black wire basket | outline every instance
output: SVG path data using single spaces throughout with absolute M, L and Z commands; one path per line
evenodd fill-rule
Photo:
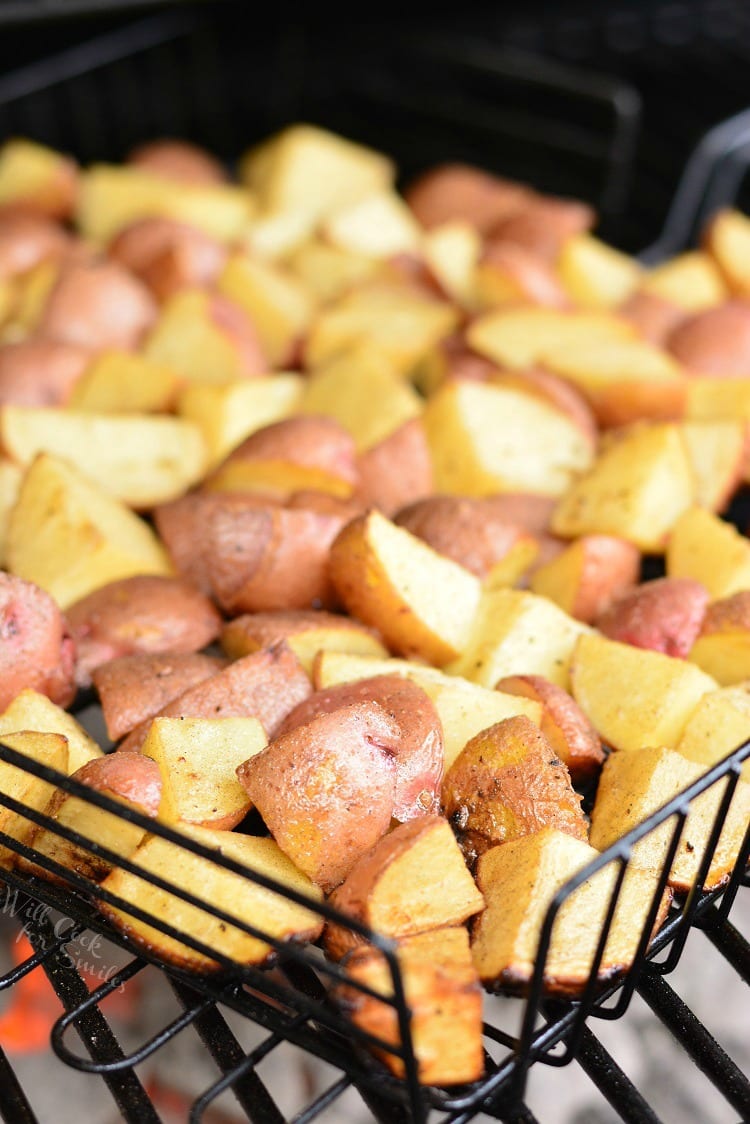
M 461 1124 L 484 1112 L 503 1120 L 534 1121 L 523 1097 L 531 1065 L 561 1066 L 576 1058 L 624 1120 L 649 1123 L 658 1118 L 588 1026 L 591 1019 L 620 1019 L 637 992 L 666 1024 L 741 1119 L 750 1119 L 750 1083 L 663 978 L 677 965 L 690 929 L 698 926 L 743 979 L 750 980 L 750 946 L 733 925 L 729 915 L 740 888 L 748 885 L 749 828 L 728 882 L 707 893 L 701 890 L 750 746 L 740 747 L 578 874 L 554 897 L 543 925 L 531 983 L 512 1009 L 510 1028 L 489 1022 L 484 1026 L 485 1076 L 470 1086 L 439 1089 L 419 1085 L 402 976 L 392 943 L 320 904 L 319 914 L 371 941 L 386 958 L 400 1043 L 375 1042 L 348 1019 L 330 998 L 332 983 L 366 990 L 315 946 L 283 943 L 165 881 L 162 888 L 270 944 L 276 952 L 271 969 L 252 968 L 232 962 L 188 935 L 147 914 L 141 919 L 221 963 L 218 972 L 199 976 L 160 964 L 182 1010 L 136 1050 L 125 1055 L 100 1006 L 110 994 L 134 981 L 150 960 L 105 921 L 96 904 L 104 895 L 97 884 L 0 833 L 0 843 L 65 880 L 64 887 L 8 869 L 0 873 L 22 916 L 34 953 L 0 979 L 1 991 L 41 965 L 66 1009 L 52 1031 L 52 1048 L 67 1065 L 105 1080 L 125 1120 L 146 1124 L 159 1119 L 137 1069 L 185 1028 L 194 1025 L 221 1074 L 194 1102 L 190 1119 L 198 1121 L 217 1098 L 230 1088 L 249 1120 L 277 1124 L 284 1118 L 257 1070 L 263 1059 L 286 1041 L 329 1064 L 339 1076 L 296 1115 L 297 1124 L 319 1117 L 353 1085 L 377 1120 Z M 26 134 L 85 159 L 121 159 L 134 144 L 161 135 L 180 136 L 206 144 L 231 163 L 248 143 L 297 118 L 318 122 L 393 153 L 407 176 L 435 162 L 463 158 L 551 190 L 576 195 L 598 205 L 610 230 L 627 209 L 640 125 L 640 100 L 628 83 L 557 62 L 472 41 L 461 44 L 403 37 L 385 51 L 380 35 L 331 74 L 332 51 L 316 61 L 299 26 L 276 27 L 256 44 L 250 66 L 231 16 L 216 21 L 210 6 L 189 5 L 120 27 L 0 77 L 0 134 Z M 556 916 L 572 893 L 604 868 L 611 872 L 611 889 L 587 979 L 575 1000 L 561 1000 L 548 994 L 546 968 Z M 602 984 L 599 971 L 633 852 L 639 840 L 658 831 L 668 833 L 661 871 L 638 931 L 633 965 L 623 977 Z M 719 794 L 711 831 L 689 892 L 676 898 L 656 937 L 651 939 L 659 904 L 691 805 L 710 788 Z M 68 951 L 80 934 L 91 929 L 136 955 L 91 993 Z M 174 842 L 181 838 L 172 831 L 0 745 L 0 758 Z M 17 1124 L 37 1119 L 9 1061 L 0 1050 L 0 1114 Z M 100 845 L 1 794 L 0 804 L 111 861 Z M 245 1051 L 223 1014 L 224 1008 L 252 1021 L 266 1032 L 260 1046 Z M 372 1057 L 372 1045 L 402 1060 L 405 1077 L 397 1079 Z M 245 875 L 288 897 L 291 892 L 243 869 Z M 204 857 L 239 873 L 237 864 L 207 852 Z M 81 1054 L 70 1045 L 73 1028 L 84 1045 Z M 114 855 L 118 866 L 139 873 L 132 863 Z M 188 839 L 179 845 L 200 854 L 201 846 Z M 552 103 L 558 127 L 548 127 Z M 133 903 L 110 903 L 137 913 Z

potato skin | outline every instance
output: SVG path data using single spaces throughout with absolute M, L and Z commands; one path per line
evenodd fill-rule
M 0 710 L 4 710 L 24 688 L 30 688 L 49 697 L 55 703 L 64 707 L 69 705 L 75 697 L 75 646 L 64 617 L 52 597 L 35 584 L 0 570 Z
M 210 551 L 207 541 L 207 531 L 214 519 L 219 517 L 231 519 L 248 510 L 271 502 L 265 497 L 242 493 L 212 493 L 192 492 L 155 508 L 153 514 L 156 529 L 166 548 L 176 569 L 206 595 L 211 592 L 211 580 L 209 574 Z
M 0 346 L 0 404 L 7 404 L 31 406 L 63 406 L 68 402 L 74 386 L 92 359 L 89 350 L 79 345 L 46 340 L 29 339 Z
M 689 317 L 678 324 L 668 337 L 668 350 L 691 371 L 705 375 L 716 375 L 746 377 L 750 371 L 750 301 L 732 300 Z
M 88 263 L 69 263 L 63 267 L 50 293 L 38 327 L 38 333 L 41 337 L 99 350 L 110 347 L 128 350 L 135 348 L 156 319 L 157 307 L 149 291 L 134 277 L 115 262 L 97 261 Z
M 226 661 L 219 657 L 190 652 L 175 653 L 139 653 L 112 659 L 98 666 L 92 673 L 93 684 L 97 691 L 102 708 L 108 735 L 113 742 L 119 740 L 140 724 L 157 715 L 173 700 L 226 667 Z
M 336 605 L 328 573 L 328 550 L 344 523 L 343 518 L 300 509 L 293 510 L 269 504 L 230 514 L 226 509 L 217 509 L 205 532 L 204 543 L 207 574 L 210 592 L 224 611 L 231 615 L 247 612 L 281 609 L 292 610 Z
M 359 857 L 368 851 L 388 830 L 393 812 L 396 770 L 393 754 L 399 742 L 399 726 L 377 702 L 359 702 L 331 713 L 322 714 L 276 739 L 237 769 L 238 777 L 280 847 L 309 878 L 328 893 L 341 883 Z
M 30 214 L 0 214 L 0 280 L 6 280 L 27 272 L 44 260 L 61 257 L 71 250 L 73 243 L 69 234 L 58 224 L 44 217 Z
M 657 345 L 662 345 L 685 317 L 684 310 L 653 294 L 645 292 L 636 292 L 618 308 L 618 315 L 631 322 L 645 339 Z
M 76 673 L 80 685 L 90 685 L 92 670 L 108 660 L 138 652 L 192 652 L 207 646 L 218 636 L 222 619 L 211 601 L 186 580 L 152 575 L 137 575 L 102 586 L 68 608 L 66 615 L 77 649 Z
M 98 791 L 130 802 L 146 815 L 156 818 L 161 798 L 162 780 L 158 765 L 152 760 L 137 752 L 121 752 L 108 754 L 88 762 L 71 775 L 73 779 Z M 54 816 L 54 809 L 70 795 L 60 790 L 55 794 L 47 813 Z
M 359 495 L 366 506 L 376 507 L 389 516 L 403 506 L 430 495 L 434 489 L 434 475 L 424 427 L 419 418 L 412 418 L 399 427 L 385 438 L 360 455 L 358 463 L 359 473 Z
M 311 693 L 311 683 L 295 656 L 285 644 L 277 643 L 233 662 L 212 676 L 200 682 L 173 700 L 158 712 L 161 717 L 257 717 L 270 737 L 274 736 L 279 725 L 289 711 Z M 150 725 L 150 718 L 136 727 L 121 744 L 120 749 L 141 749 Z
M 522 247 L 542 259 L 554 265 L 564 242 L 573 235 L 587 233 L 595 223 L 595 212 L 586 204 L 575 200 L 550 196 L 532 195 L 522 208 L 497 222 L 489 233 L 490 245 L 494 242 L 509 242 Z
M 492 846 L 534 833 L 550 825 L 585 842 L 588 834 L 587 823 L 580 806 L 581 798 L 573 789 L 567 767 L 556 755 L 545 735 L 527 717 L 517 716 L 500 722 L 472 738 L 446 774 L 443 784 L 442 797 L 444 811 L 456 830 L 467 861 L 472 862 Z
M 600 767 L 604 760 L 604 754 L 600 738 L 584 713 L 569 693 L 543 676 L 533 675 L 504 676 L 494 687 L 498 691 L 530 698 L 542 704 L 541 732 L 548 740 L 554 751 L 567 767 L 574 782 L 585 781 Z
M 479 268 L 481 272 L 488 268 L 490 272 L 495 269 L 517 289 L 517 298 L 526 303 L 560 309 L 569 307 L 570 301 L 549 263 L 532 250 L 522 245 L 506 239 L 501 241 L 493 240 L 488 243 Z
M 207 287 L 216 282 L 226 260 L 228 250 L 200 229 L 168 218 L 147 218 L 134 223 L 118 233 L 109 245 L 107 252 L 110 259 L 117 262 L 136 276 L 151 290 L 158 300 L 162 301 L 182 287 Z
M 393 521 L 430 545 L 433 549 L 465 567 L 480 578 L 485 577 L 496 563 L 504 558 L 515 545 L 530 536 L 522 527 L 505 521 L 502 502 L 499 517 L 495 511 L 495 497 L 433 496 L 400 509 Z
M 288 640 L 296 636 L 304 636 L 305 632 L 329 629 L 338 632 L 353 633 L 369 637 L 375 642 L 380 643 L 379 633 L 347 617 L 322 610 L 276 610 L 278 611 L 246 613 L 226 622 L 222 627 L 219 638 L 220 645 L 230 658 L 236 658 L 279 640 Z
M 642 584 L 613 602 L 596 620 L 596 628 L 611 639 L 681 658 L 686 658 L 700 631 L 709 600 L 709 593 L 701 583 L 689 578 L 672 577 L 656 579 Z
M 222 164 L 211 154 L 199 146 L 180 140 L 168 138 L 148 142 L 139 146 L 129 154 L 128 163 L 156 175 L 173 180 L 179 183 L 203 185 L 219 184 L 227 181 L 228 177 Z
M 399 676 L 382 675 L 317 691 L 287 715 L 279 730 L 281 736 L 323 714 L 336 712 L 343 707 L 363 701 L 376 701 L 398 725 L 401 734 L 393 751 L 396 767 L 393 817 L 402 822 L 438 811 L 444 760 L 442 727 L 433 703 L 422 689 L 412 682 Z
M 405 193 L 407 203 L 422 226 L 427 229 L 455 219 L 465 220 L 482 232 L 488 231 L 502 219 L 520 210 L 531 196 L 530 190 L 524 186 L 492 175 L 476 167 L 459 163 L 439 166 L 425 173 L 410 184 Z

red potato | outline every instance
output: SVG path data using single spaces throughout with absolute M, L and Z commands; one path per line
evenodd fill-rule
M 319 716 L 278 738 L 238 768 L 237 776 L 281 849 L 314 882 L 328 893 L 341 883 L 359 859 L 387 832 L 392 818 L 396 778 L 395 756 L 401 732 L 395 719 L 377 702 L 363 701 Z
M 158 535 L 164 544 L 177 571 L 205 594 L 210 593 L 211 585 L 209 574 L 209 552 L 205 537 L 206 530 L 218 513 L 227 518 L 238 516 L 247 511 L 272 502 L 269 498 L 247 493 L 211 493 L 193 492 L 155 508 L 153 514 Z
M 429 544 L 433 549 L 457 562 L 481 578 L 485 577 L 497 563 L 507 559 L 514 552 L 522 551 L 530 565 L 537 553 L 536 539 L 525 529 L 505 520 L 502 507 L 499 519 L 495 514 L 494 500 L 502 497 L 483 497 L 433 496 L 403 508 L 394 517 L 394 522 Z
M 121 656 L 142 652 L 195 652 L 211 643 L 219 634 L 222 619 L 211 601 L 193 585 L 182 579 L 150 575 L 138 575 L 101 586 L 68 608 L 65 614 L 77 649 L 76 672 L 79 685 L 90 685 L 92 672 L 103 663 Z
M 313 686 L 297 659 L 285 644 L 278 643 L 235 661 L 209 678 L 198 683 L 163 707 L 155 717 L 257 717 L 270 738 L 274 736 L 279 725 L 290 711 L 311 693 Z M 150 727 L 150 719 L 139 724 L 118 748 L 140 750 Z
M 435 488 L 432 464 L 423 424 L 419 418 L 412 418 L 360 456 L 358 461 L 360 484 L 358 494 L 364 504 L 379 508 L 385 515 L 390 515 L 405 505 L 429 496 Z
M 44 338 L 98 350 L 110 347 L 129 350 L 135 347 L 155 321 L 158 308 L 146 287 L 115 262 L 95 261 L 68 264 L 63 267 L 50 292 L 37 329 L 38 335 Z
M 430 387 L 448 379 L 473 379 L 477 381 L 486 381 L 498 368 L 491 360 L 474 352 L 467 344 L 463 336 L 458 333 L 445 338 L 438 343 L 431 358 L 438 372 L 434 384 L 430 382 Z
M 750 301 L 732 300 L 689 317 L 678 324 L 668 337 L 668 349 L 690 371 L 705 375 L 750 377 Z
M 288 418 L 255 431 L 237 446 L 206 481 L 206 487 L 212 490 L 261 492 L 283 502 L 292 494 L 303 489 L 327 491 L 339 498 L 349 498 L 359 485 L 354 438 L 338 423 L 329 417 L 310 415 Z
M 70 234 L 58 224 L 44 217 L 27 214 L 0 214 L 0 280 L 5 281 L 27 272 L 44 260 L 61 258 L 71 251 L 74 244 Z
M 685 318 L 686 314 L 683 309 L 662 298 L 647 292 L 636 292 L 625 301 L 617 310 L 619 316 L 627 320 L 635 326 L 644 339 L 657 345 L 663 345 L 672 333 Z
M 269 370 L 269 362 L 265 354 L 259 337 L 249 317 L 237 304 L 220 294 L 212 294 L 209 303 L 209 315 L 214 324 L 224 332 L 231 341 L 240 358 L 242 375 L 249 376 L 264 374 Z
M 596 621 L 597 628 L 610 639 L 659 652 L 666 655 L 686 659 L 700 631 L 709 600 L 708 590 L 701 583 L 690 578 L 671 577 L 652 580 L 642 584 L 614 602 Z
M 549 262 L 525 246 L 507 240 L 489 241 L 477 270 L 477 281 L 481 303 L 490 305 L 520 302 L 560 309 L 569 308 L 570 300 L 554 272 Z
M 92 672 L 92 680 L 99 697 L 109 738 L 116 741 L 128 734 L 137 726 L 156 716 L 171 702 L 195 686 L 216 674 L 226 666 L 227 661 L 220 657 L 190 652 L 174 653 L 141 653 L 115 658 L 99 666 Z
M 574 782 L 585 780 L 598 770 L 604 759 L 601 741 L 589 720 L 570 694 L 561 687 L 541 676 L 533 675 L 515 675 L 502 678 L 495 686 L 496 690 L 509 694 L 527 697 L 542 704 L 540 729 L 561 761 L 566 765 Z
M 383 265 L 384 275 L 411 290 L 426 297 L 443 299 L 446 295 L 439 282 L 423 259 L 414 253 L 403 252 L 386 259 Z
M 131 151 L 127 162 L 153 174 L 182 183 L 207 185 L 227 182 L 228 175 L 219 160 L 201 147 L 184 141 L 169 138 L 148 142 Z
M 629 590 L 640 579 L 641 555 L 637 547 L 627 540 L 608 535 L 582 535 L 569 544 L 560 544 L 560 549 L 554 548 L 546 561 L 535 566 L 529 582 L 531 590 L 552 600 L 571 616 L 586 623 L 591 623 L 601 615 L 614 599 Z
M 167 218 L 147 218 L 128 226 L 113 239 L 108 248 L 108 256 L 129 270 L 143 281 L 161 302 L 179 288 L 190 287 L 208 287 L 216 282 L 227 258 L 227 248 L 204 232 L 192 226 Z
M 323 515 L 335 516 L 345 522 L 361 514 L 367 507 L 357 495 L 344 500 L 329 493 L 309 489 L 296 492 L 290 495 L 284 506 L 290 510 L 304 510 Z
M 75 698 L 75 647 L 64 618 L 53 598 L 37 585 L 0 570 L 0 711 L 5 710 L 23 689 L 30 688 L 46 696 L 62 707 L 68 706 Z
M 444 763 L 443 736 L 440 720 L 433 704 L 424 691 L 414 683 L 399 676 L 381 675 L 351 683 L 344 683 L 314 693 L 289 713 L 279 729 L 279 737 L 323 714 L 334 713 L 350 705 L 371 701 L 378 703 L 399 726 L 400 735 L 392 751 L 396 767 L 393 818 L 404 822 L 439 810 L 440 787 Z
M 596 215 L 592 208 L 586 204 L 575 200 L 534 194 L 522 208 L 497 222 L 489 233 L 489 244 L 509 242 L 522 247 L 554 266 L 565 241 L 572 236 L 588 232 L 594 226 Z
M 339 516 L 301 509 L 290 509 L 268 504 L 239 511 L 222 508 L 215 511 L 210 521 L 203 529 L 203 548 L 210 593 L 228 615 L 264 610 L 332 607 L 337 602 L 328 573 L 328 549 L 347 520 Z
M 89 350 L 79 345 L 48 340 L 29 339 L 0 346 L 0 404 L 35 406 L 62 406 L 67 403 L 74 387 L 90 363 L 92 356 Z
M 466 220 L 483 232 L 489 230 L 501 219 L 516 212 L 525 205 L 531 194 L 530 190 L 522 185 L 504 180 L 472 166 L 461 164 L 446 164 L 428 171 L 412 183 L 405 192 L 406 201 L 421 225 L 427 229 L 455 219 Z
M 109 797 L 146 816 L 155 818 L 158 814 L 162 793 L 162 778 L 158 765 L 139 753 L 124 752 L 106 755 L 88 762 L 72 774 L 72 778 L 96 792 Z M 130 856 L 146 833 L 144 829 L 118 815 L 62 790 L 57 790 L 45 810 L 45 815 L 54 821 L 59 829 L 73 829 L 85 838 L 126 858 Z M 55 830 L 37 825 L 29 843 L 35 851 L 84 877 L 100 882 L 112 869 L 112 862 L 99 853 L 66 839 Z M 65 877 L 28 862 L 23 869 L 58 884 L 65 884 Z

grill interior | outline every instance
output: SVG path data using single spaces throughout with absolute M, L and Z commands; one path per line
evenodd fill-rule
M 706 33 L 708 4 L 629 6 L 630 15 L 602 9 L 599 18 L 531 3 L 524 18 L 468 14 L 456 38 L 446 16 L 426 36 L 417 15 L 401 20 L 395 44 L 389 7 L 369 25 L 348 30 L 344 47 L 332 19 L 308 26 L 282 5 L 277 25 L 260 29 L 251 55 L 236 33 L 236 9 L 230 4 L 168 6 L 138 23 L 102 21 L 101 10 L 124 5 L 82 4 L 68 8 L 98 9 L 83 39 L 79 25 L 43 24 L 36 45 L 55 42 L 57 54 L 35 58 L 23 28 L 19 32 L 19 67 L 0 78 L 0 133 L 25 134 L 75 153 L 82 160 L 122 158 L 131 146 L 159 134 L 178 135 L 206 144 L 230 162 L 254 138 L 298 118 L 319 122 L 395 154 L 406 178 L 437 161 L 467 160 L 595 203 L 603 216 L 602 233 L 630 249 L 657 239 L 688 153 L 706 127 L 741 108 L 743 50 Z M 467 1089 L 423 1089 L 417 1085 L 403 997 L 394 1002 L 404 1033 L 405 1082 L 387 1077 L 326 999 L 325 981 L 331 972 L 315 949 L 280 949 L 275 969 L 262 972 L 225 964 L 221 973 L 201 978 L 158 967 L 174 998 L 173 1010 L 158 1031 L 131 1051 L 120 1046 L 105 1000 L 157 970 L 106 925 L 91 901 L 92 886 L 81 879 L 73 892 L 5 871 L 7 914 L 20 921 L 34 952 L 0 979 L 0 990 L 11 989 L 34 969 L 45 972 L 65 1008 L 52 1033 L 52 1048 L 66 1064 L 105 1081 L 124 1120 L 144 1122 L 160 1120 L 139 1068 L 192 1026 L 221 1075 L 194 1100 L 190 1120 L 202 1120 L 229 1089 L 250 1121 L 282 1122 L 278 1090 L 265 1080 L 263 1063 L 289 1044 L 327 1064 L 331 1083 L 296 1110 L 296 1124 L 324 1117 L 353 1086 L 375 1120 L 467 1122 L 481 1113 L 508 1121 L 534 1121 L 524 1098 L 528 1070 L 538 1062 L 556 1068 L 576 1059 L 623 1121 L 657 1121 L 656 1114 L 586 1021 L 619 1019 L 638 995 L 715 1086 L 730 1113 L 750 1119 L 750 1083 L 665 979 L 677 966 L 690 930 L 701 929 L 714 954 L 750 983 L 750 946 L 733 923 L 735 901 L 748 887 L 749 831 L 734 876 L 723 891 L 680 898 L 649 953 L 647 924 L 632 973 L 602 992 L 592 979 L 577 1003 L 544 999 L 544 964 L 555 910 L 577 883 L 567 886 L 549 915 L 528 997 L 491 1006 L 485 1030 L 487 1077 Z M 643 833 L 671 817 L 675 849 L 689 802 L 702 788 L 729 777 L 712 842 L 714 846 L 748 746 L 735 753 L 639 831 Z M 83 977 L 73 949 L 83 933 L 97 933 L 123 950 L 122 967 L 97 987 Z M 0 1051 L 0 1115 L 15 1123 L 37 1119 L 8 1059 Z M 711 93 L 687 103 L 675 124 L 674 101 L 690 73 L 704 75 Z M 7 20 L 61 12 L 63 4 L 12 4 L 0 10 Z M 706 192 L 695 190 L 682 211 L 681 243 L 691 238 Z M 629 837 L 601 859 L 624 872 L 635 837 Z M 716 169 L 745 123 L 724 131 L 723 147 L 709 153 L 709 171 Z M 250 1049 L 237 1029 L 237 1019 L 259 1027 L 259 1041 Z M 616 899 L 614 895 L 598 949 L 601 958 Z M 731 192 L 742 200 L 741 166 Z M 678 29 L 694 25 L 704 32 L 687 38 Z M 0 746 L 0 759 L 14 761 L 13 751 Z M 394 989 L 399 993 L 398 967 L 393 960 Z M 719 57 L 729 60 L 717 82 Z

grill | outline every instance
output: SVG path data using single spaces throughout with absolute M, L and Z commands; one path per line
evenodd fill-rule
M 403 984 L 392 943 L 320 906 L 320 914 L 367 938 L 381 950 L 389 968 L 400 1047 L 374 1041 L 353 1026 L 329 998 L 332 983 L 363 989 L 313 947 L 280 943 L 199 898 L 163 882 L 161 887 L 275 946 L 274 965 L 264 970 L 239 966 L 164 922 L 144 914 L 142 919 L 221 963 L 216 974 L 198 976 L 154 963 L 174 996 L 174 1010 L 152 1036 L 127 1053 L 112 1026 L 105 1000 L 154 971 L 148 957 L 107 924 L 93 903 L 103 895 L 93 882 L 57 867 L 67 888 L 12 871 L 0 871 L 6 892 L 2 911 L 19 921 L 34 951 L 0 979 L 0 990 L 12 989 L 33 971 L 44 971 L 65 1009 L 52 1030 L 51 1047 L 65 1064 L 106 1083 L 123 1119 L 144 1124 L 161 1119 L 138 1070 L 191 1026 L 221 1074 L 192 1104 L 190 1121 L 206 1120 L 214 1104 L 229 1090 L 250 1122 L 280 1124 L 280 1090 L 264 1077 L 263 1062 L 289 1047 L 323 1062 L 331 1076 L 327 1089 L 310 1097 L 294 1117 L 295 1124 L 321 1118 L 353 1087 L 376 1121 L 465 1123 L 479 1115 L 533 1124 L 535 1117 L 524 1101 L 531 1066 L 561 1067 L 576 1059 L 621 1119 L 639 1124 L 660 1119 L 591 1028 L 595 1021 L 622 1019 L 636 995 L 678 1040 L 694 1066 L 708 1076 L 734 1118 L 750 1120 L 750 1082 L 665 979 L 677 967 L 690 931 L 702 930 L 713 955 L 750 983 L 750 945 L 733 923 L 737 898 L 747 892 L 750 827 L 730 880 L 718 890 L 701 892 L 744 763 L 750 756 L 750 744 L 740 747 L 569 882 L 553 900 L 542 930 L 533 978 L 524 998 L 490 1001 L 485 1029 L 486 1076 L 471 1086 L 441 1090 L 419 1086 Z M 87 159 L 119 159 L 137 142 L 165 133 L 203 142 L 230 161 L 248 141 L 298 117 L 316 121 L 394 153 L 407 177 L 434 162 L 459 158 L 591 200 L 603 214 L 603 233 L 626 243 L 643 167 L 638 157 L 655 142 L 638 93 L 627 77 L 593 72 L 562 52 L 515 29 L 502 48 L 469 34 L 446 45 L 446 35 L 415 35 L 407 20 L 395 46 L 381 25 L 355 31 L 357 48 L 338 58 L 335 37 L 325 52 L 316 52 L 317 33 L 281 13 L 276 28 L 259 32 L 251 67 L 242 56 L 231 5 L 176 6 L 134 24 L 119 22 L 81 43 L 79 33 L 56 55 L 34 60 L 0 78 L 0 133 L 25 133 Z M 611 872 L 612 887 L 588 980 L 578 1000 L 549 999 L 545 971 L 556 917 L 571 892 L 605 867 Z M 641 930 L 634 965 L 625 978 L 600 984 L 597 979 L 634 845 L 657 831 L 668 833 L 660 879 Z M 742 117 L 716 132 L 687 171 L 662 237 L 646 254 L 652 258 L 686 244 L 717 182 L 726 198 L 726 178 L 717 176 L 729 152 L 745 153 L 745 121 Z M 713 826 L 690 893 L 676 899 L 657 937 L 648 943 L 658 905 L 690 809 L 708 789 L 716 795 Z M 1 759 L 175 842 L 175 833 L 0 745 Z M 123 950 L 123 964 L 92 990 L 81 972 L 75 943 L 91 932 Z M 0 1115 L 14 1124 L 38 1119 L 11 1064 L 0 1050 Z M 0 794 L 1 804 L 85 847 L 86 839 Z M 374 1044 L 403 1060 L 405 1078 L 389 1077 L 367 1050 Z M 0 843 L 54 873 L 55 863 L 0 833 Z M 248 1050 L 238 1025 L 258 1027 L 258 1043 Z M 742 164 L 731 158 L 733 192 L 741 189 Z M 641 245 L 659 233 L 657 225 L 641 222 Z M 250 872 L 247 877 L 288 897 L 290 892 Z M 242 872 L 236 863 L 203 853 L 223 868 Z M 4 15 L 17 20 L 24 5 L 8 4 Z M 26 6 L 47 16 L 62 4 Z M 90 715 L 91 699 L 81 698 L 77 710 Z M 133 864 L 111 855 L 121 867 L 140 873 Z M 202 853 L 201 845 L 186 840 L 187 851 Z M 91 851 L 109 857 L 100 845 L 89 841 Z

